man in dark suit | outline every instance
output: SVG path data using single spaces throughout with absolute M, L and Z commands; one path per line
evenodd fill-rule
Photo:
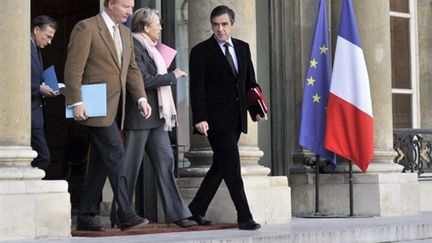
M 100 231 L 105 230 L 95 219 L 97 206 L 100 199 L 105 181 L 108 176 L 118 208 L 118 225 L 121 230 L 148 223 L 148 220 L 136 215 L 128 200 L 127 185 L 124 169 L 124 153 L 123 142 L 119 130 L 123 125 L 126 93 L 134 100 L 141 115 L 147 118 L 151 116 L 151 109 L 147 101 L 141 74 L 136 64 L 131 33 L 123 24 L 132 13 L 135 0 L 105 0 L 102 13 L 77 23 L 71 34 L 68 50 L 68 54 L 65 66 L 66 104 L 72 107 L 74 120 L 89 127 L 92 144 L 92 157 L 81 197 L 79 213 L 77 220 L 77 229 Z M 107 115 L 103 117 L 88 117 L 84 102 L 83 104 L 80 88 L 82 84 L 101 83 L 107 83 Z
M 44 105 L 43 97 L 55 97 L 60 93 L 52 90 L 49 86 L 44 84 L 43 71 L 43 63 L 40 49 L 41 49 L 50 44 L 53 38 L 57 28 L 57 24 L 55 20 L 50 17 L 45 15 L 41 15 L 33 19 L 31 25 L 31 146 L 38 154 L 31 164 L 34 167 L 38 167 L 46 172 L 50 162 L 50 154 L 45 136 L 44 125 L 45 125 L 44 118 L 43 103 Z
M 237 143 L 241 132 L 247 133 L 247 108 L 246 91 L 256 84 L 255 75 L 248 44 L 240 40 L 231 38 L 231 32 L 234 27 L 235 17 L 233 10 L 226 6 L 222 5 L 213 9 L 210 17 L 213 33 L 211 37 L 192 48 L 190 56 L 190 94 L 194 128 L 196 132 L 206 135 L 213 150 L 213 162 L 202 183 L 196 195 L 189 206 L 193 215 L 192 219 L 202 226 L 212 222 L 203 217 L 223 178 L 237 211 L 237 219 L 240 229 L 253 230 L 260 228 L 259 224 L 254 221 L 248 204 L 241 175 L 240 157 Z

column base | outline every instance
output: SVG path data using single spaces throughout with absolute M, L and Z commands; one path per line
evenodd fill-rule
M 212 163 L 213 151 L 209 148 L 202 149 L 191 149 L 189 152 L 185 153 L 185 157 L 191 161 L 191 167 L 180 168 L 179 171 L 180 177 L 204 177 L 208 171 Z M 239 150 L 241 165 L 241 174 L 244 176 L 265 176 L 269 175 L 271 171 L 269 168 L 262 166 L 258 164 L 258 160 L 263 156 L 263 152 L 256 147 L 246 146 L 239 146 Z
M 66 181 L 18 180 L 0 180 L 0 240 L 36 239 L 40 238 L 63 237 L 70 237 L 71 229 L 71 211 L 70 196 L 67 190 L 68 186 Z
M 353 203 L 354 215 L 363 216 L 394 216 L 415 214 L 419 213 L 420 209 L 419 202 L 420 198 L 417 174 L 413 173 L 406 173 L 394 172 L 392 173 L 357 173 L 353 174 Z M 349 181 L 348 174 L 320 174 L 319 197 L 319 213 L 325 215 L 349 215 Z M 289 177 L 290 185 L 292 189 L 292 208 L 293 216 L 309 216 L 315 214 L 315 174 L 309 173 L 304 174 L 291 174 Z
M 246 193 L 250 208 L 253 216 L 256 221 L 261 224 L 279 224 L 291 222 L 291 191 L 287 181 L 287 177 L 283 176 L 243 176 L 243 180 Z M 223 182 L 213 199 L 205 216 L 215 223 L 237 223 L 236 212 L 234 205 L 230 197 L 228 190 Z M 181 178 L 177 181 L 180 192 L 184 200 L 188 203 L 193 199 L 202 181 L 203 177 L 190 177 L 188 178 Z
M 422 173 L 422 178 L 419 178 L 420 196 L 420 211 L 432 211 L 432 203 L 431 205 L 432 197 L 432 173 L 424 173 L 423 175 Z
M 37 154 L 29 147 L 11 146 L 9 147 L 0 147 L 0 241 L 5 240 L 33 239 L 59 237 L 70 237 L 71 229 L 71 209 L 70 196 L 68 192 L 68 183 L 65 181 L 41 180 L 45 175 L 44 171 L 30 166 L 30 162 Z

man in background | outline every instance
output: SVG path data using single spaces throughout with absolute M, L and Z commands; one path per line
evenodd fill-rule
M 34 167 L 38 167 L 46 172 L 50 163 L 50 153 L 45 136 L 45 130 L 44 111 L 43 109 L 44 103 L 43 97 L 54 97 L 60 94 L 58 91 L 53 91 L 49 86 L 44 84 L 43 67 L 43 62 L 41 52 L 41 50 L 51 43 L 57 28 L 57 24 L 55 20 L 50 17 L 45 15 L 41 15 L 33 19 L 31 25 L 31 146 L 38 154 L 31 164 Z

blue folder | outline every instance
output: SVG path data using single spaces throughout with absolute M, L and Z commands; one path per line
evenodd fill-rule
M 105 117 L 107 114 L 107 95 L 106 97 L 107 92 L 106 83 L 99 83 L 97 84 L 85 84 L 81 86 L 82 101 L 85 108 L 89 117 Z M 66 107 L 66 118 L 73 118 L 72 107 Z
M 53 91 L 58 91 L 59 89 L 59 87 L 57 77 L 55 71 L 54 65 L 51 65 L 50 67 L 45 70 L 43 74 L 44 78 L 44 83 L 50 87 Z

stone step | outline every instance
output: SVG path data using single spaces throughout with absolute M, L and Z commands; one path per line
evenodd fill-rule
M 288 224 L 270 225 L 264 225 L 260 230 L 254 231 L 243 231 L 236 229 L 231 229 L 174 233 L 153 234 L 95 238 L 85 237 L 78 237 L 58 239 L 49 239 L 18 241 L 10 241 L 14 243 L 46 242 L 65 243 L 73 243 L 84 242 L 88 243 L 141 242 L 163 243 L 161 242 L 208 243 L 212 243 L 216 242 L 223 243 L 265 243 L 269 242 L 274 243 L 318 243 L 383 242 L 432 242 L 432 212 L 422 212 L 421 214 L 408 216 L 384 217 L 352 217 L 348 218 L 336 217 L 332 218 L 328 217 L 324 218 L 293 218 L 292 223 Z M 1 240 L 0 243 L 6 243 Z

